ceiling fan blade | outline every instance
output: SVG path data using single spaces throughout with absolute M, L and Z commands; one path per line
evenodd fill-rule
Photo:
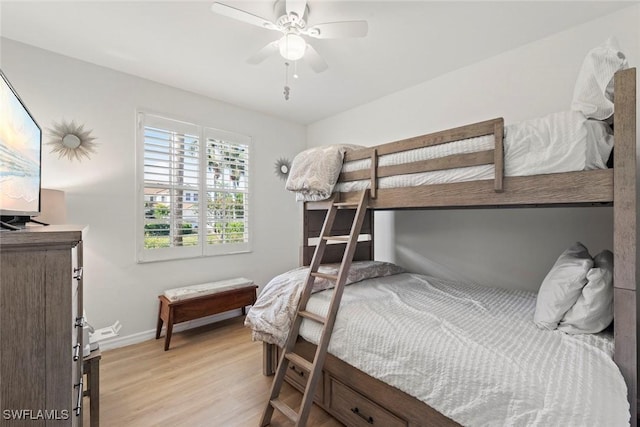
M 367 35 L 368 31 L 368 25 L 367 21 L 342 21 L 340 22 L 324 23 L 315 25 L 307 29 L 304 33 L 310 36 L 319 39 L 346 38 L 363 37 Z
M 328 64 L 326 62 L 317 52 L 311 45 L 307 44 L 304 58 L 315 72 L 319 73 L 324 71 L 328 68 Z
M 251 64 L 258 64 L 273 54 L 277 53 L 279 49 L 277 40 L 269 43 L 260 50 L 253 55 L 247 59 L 247 62 Z
M 215 13 L 235 19 L 247 23 L 264 28 L 274 30 L 278 30 L 278 27 L 273 23 L 265 19 L 242 10 L 218 2 L 214 2 L 211 6 L 211 11 Z
M 287 14 L 294 13 L 298 18 L 302 19 L 304 16 L 306 10 L 307 2 L 306 0 L 286 0 L 286 10 Z

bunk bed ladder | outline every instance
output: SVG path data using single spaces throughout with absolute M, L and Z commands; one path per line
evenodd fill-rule
M 261 420 L 260 426 L 266 426 L 270 424 L 274 409 L 282 413 L 298 427 L 305 426 L 310 413 L 316 388 L 321 377 L 325 359 L 335 320 L 350 267 L 352 262 L 367 209 L 369 197 L 369 190 L 364 190 L 361 194 L 357 203 L 345 203 L 333 202 L 327 212 L 320 236 L 309 270 L 287 340 L 282 352 L 272 386 L 268 403 Z M 297 412 L 279 399 L 280 392 L 290 361 L 309 373 L 307 384 L 300 405 L 299 412 Z M 308 361 L 293 351 L 297 340 L 301 323 L 304 317 L 323 325 L 319 342 L 312 362 Z M 314 282 L 317 277 L 334 281 L 335 285 L 327 316 L 323 317 L 306 311 L 306 305 L 312 293 Z M 346 242 L 346 248 L 337 275 L 320 274 L 319 269 L 328 241 L 339 241 Z M 352 226 L 348 236 L 332 236 L 331 232 L 338 209 L 353 209 L 356 208 Z

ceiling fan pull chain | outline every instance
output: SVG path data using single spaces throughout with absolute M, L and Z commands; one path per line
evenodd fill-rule
M 289 100 L 290 94 L 290 88 L 288 84 L 288 79 L 289 65 L 291 65 L 287 62 L 285 62 L 285 81 L 284 92 L 283 92 L 285 100 Z

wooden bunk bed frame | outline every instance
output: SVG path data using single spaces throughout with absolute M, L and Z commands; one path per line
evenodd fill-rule
M 369 179 L 371 184 L 370 209 L 361 233 L 369 235 L 369 239 L 359 242 L 354 260 L 373 260 L 373 210 L 410 209 L 536 207 L 567 206 L 613 206 L 614 300 L 614 358 L 627 384 L 632 426 L 637 424 L 636 286 L 637 278 L 636 243 L 637 239 L 636 112 L 636 68 L 618 71 L 615 76 L 615 145 L 614 168 L 521 177 L 503 177 L 503 122 L 501 118 L 347 153 L 344 161 L 371 158 L 371 169 L 340 174 L 339 182 Z M 368 375 L 329 354 L 324 365 L 324 375 L 316 394 L 316 403 L 347 425 L 424 426 L 449 426 L 458 424 L 417 399 Z M 380 177 L 484 164 L 495 164 L 495 179 L 468 182 L 385 189 L 376 189 L 376 180 Z M 377 156 L 484 135 L 495 135 L 496 144 L 493 150 L 385 167 L 377 167 Z M 309 265 L 329 201 L 305 203 L 301 265 Z M 276 368 L 278 348 L 265 342 L 263 364 L 264 375 L 271 375 Z M 286 381 L 303 391 L 306 383 L 305 372 L 292 365 Z M 344 248 L 344 243 L 327 246 L 325 262 L 339 262 Z M 300 338 L 296 352 L 312 359 L 315 346 Z M 348 231 L 353 213 L 344 210 L 335 221 Z M 342 201 L 353 201 L 359 192 L 333 194 Z

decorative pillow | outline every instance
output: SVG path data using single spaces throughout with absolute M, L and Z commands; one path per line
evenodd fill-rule
M 614 107 L 613 81 L 614 75 L 617 71 L 628 68 L 628 63 L 625 55 L 620 51 L 617 41 L 612 37 L 603 44 L 589 51 L 583 62 L 575 84 L 571 109 L 582 112 L 586 117 L 599 120 L 605 120 L 612 116 Z
M 609 250 L 604 250 L 594 258 L 594 266 L 587 275 L 588 282 L 582 290 L 581 294 L 575 304 L 565 315 L 559 324 L 558 329 L 570 334 L 597 333 L 607 328 L 613 319 L 613 255 Z
M 290 191 L 296 192 L 296 200 L 301 201 L 315 201 L 324 200 L 330 197 L 340 174 L 343 162 L 344 153 L 353 149 L 362 148 L 361 146 L 346 144 L 335 144 L 316 147 L 305 150 L 294 157 L 286 183 L 285 188 Z
M 554 330 L 567 311 L 574 305 L 587 281 L 586 275 L 593 266 L 593 261 L 586 247 L 579 242 L 577 242 L 562 253 L 543 281 L 538 293 L 534 318 L 534 322 L 540 329 Z

